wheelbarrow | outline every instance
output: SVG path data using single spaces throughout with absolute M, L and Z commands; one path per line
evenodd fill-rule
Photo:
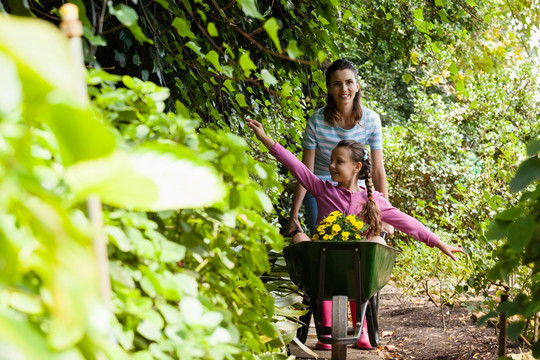
M 399 251 L 390 247 L 371 241 L 306 241 L 288 246 L 283 251 L 291 280 L 304 292 L 309 300 L 310 308 L 313 313 L 318 339 L 321 343 L 332 344 L 332 360 L 344 360 L 347 356 L 347 345 L 356 343 L 360 338 L 364 319 L 367 317 L 369 339 L 372 347 L 378 346 L 379 339 L 378 332 L 378 292 L 388 283 Z M 332 325 L 331 330 L 322 326 L 322 300 L 332 300 Z M 356 319 L 353 319 L 354 328 L 348 330 L 347 321 L 347 305 L 349 300 L 356 300 Z

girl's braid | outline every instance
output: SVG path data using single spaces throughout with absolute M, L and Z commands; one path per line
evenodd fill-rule
M 373 188 L 371 176 L 371 171 L 372 167 L 368 150 L 360 143 L 353 140 L 343 140 L 338 143 L 336 147 L 345 147 L 351 150 L 351 154 L 354 161 L 362 163 L 362 167 L 358 175 L 358 179 L 365 180 L 368 200 L 365 205 L 359 216 L 361 216 L 369 226 L 368 234 L 373 236 L 381 234 L 382 224 L 380 217 L 380 210 L 379 208 L 373 199 Z

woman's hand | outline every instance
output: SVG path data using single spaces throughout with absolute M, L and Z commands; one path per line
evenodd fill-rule
M 261 141 L 263 144 L 267 149 L 271 149 L 275 143 L 271 138 L 267 136 L 262 125 L 262 124 L 255 120 L 248 118 L 246 118 L 246 124 L 254 131 L 255 135 L 259 141 Z
M 460 246 L 453 246 L 443 243 L 445 242 L 440 241 L 434 246 L 437 247 L 442 252 L 453 260 L 454 260 L 455 262 L 456 258 L 453 253 L 461 253 L 466 254 L 462 247 Z
M 290 234 L 297 230 L 302 231 L 302 229 L 301 225 L 297 216 L 291 216 L 289 219 L 286 229 L 286 234 Z

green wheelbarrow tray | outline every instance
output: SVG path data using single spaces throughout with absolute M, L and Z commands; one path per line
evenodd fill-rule
M 321 343 L 332 344 L 332 359 L 339 360 L 346 359 L 346 346 L 356 342 L 360 339 L 364 318 L 368 319 L 368 333 L 371 346 L 377 346 L 379 341 L 378 334 L 378 296 L 374 296 L 386 285 L 390 278 L 399 251 L 385 245 L 365 240 L 367 241 L 305 241 L 285 247 L 283 252 L 291 279 L 307 296 L 314 316 L 318 339 Z M 322 326 L 322 300 L 332 300 L 332 328 Z M 347 300 L 356 300 L 356 319 L 352 319 L 355 326 L 351 331 L 347 329 Z M 350 333 L 353 337 L 346 337 Z
M 321 273 L 321 255 L 326 252 L 326 270 L 324 274 L 324 289 L 323 296 L 325 300 L 337 295 L 347 296 L 351 300 L 357 300 L 357 293 L 355 289 L 355 267 L 359 266 L 361 302 L 366 301 L 386 285 L 390 278 L 399 251 L 390 247 L 375 242 L 364 240 L 366 241 L 305 241 L 285 247 L 283 251 L 289 273 L 292 281 L 312 299 L 318 298 Z M 355 253 L 358 253 L 359 263 L 355 263 Z

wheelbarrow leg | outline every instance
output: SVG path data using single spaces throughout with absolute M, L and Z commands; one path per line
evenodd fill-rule
M 336 339 L 339 338 L 345 338 L 347 335 L 347 320 L 348 298 L 345 296 L 333 296 L 332 301 L 332 338 Z M 340 344 L 332 343 L 332 360 L 346 360 L 347 356 L 347 344 Z
M 369 304 L 369 308 L 366 313 L 366 317 L 368 328 L 368 332 L 370 343 L 372 347 L 377 347 L 379 344 L 379 339 L 378 316 L 379 292 L 373 296 L 368 300 Z
M 312 309 L 309 298 L 305 295 L 303 295 L 303 304 L 309 306 L 309 311 L 305 314 L 299 317 L 299 321 L 303 324 L 302 325 L 297 331 L 297 337 L 301 342 L 305 344 L 308 335 L 310 322 L 312 314 Z

